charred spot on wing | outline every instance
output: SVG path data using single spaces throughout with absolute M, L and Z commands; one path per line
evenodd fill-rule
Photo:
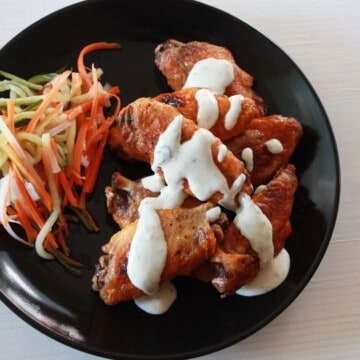
M 125 275 L 127 275 L 127 258 L 125 259 L 120 263 L 119 270 L 120 274 Z
M 95 265 L 95 271 L 94 275 L 92 279 L 92 286 L 93 290 L 98 291 L 104 286 L 105 282 L 105 277 L 107 273 L 107 269 L 109 261 L 109 255 L 104 255 L 99 258 L 99 262 Z
M 129 208 L 128 204 L 129 202 L 129 193 L 126 191 L 122 189 L 116 189 L 115 194 L 114 192 L 113 204 L 116 209 L 120 209 L 123 212 L 128 212 Z
M 166 104 L 176 108 L 179 108 L 184 106 L 184 103 L 182 98 L 174 96 L 171 94 L 165 94 L 158 99 Z

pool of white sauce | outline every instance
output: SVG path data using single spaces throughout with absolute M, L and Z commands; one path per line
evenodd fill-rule
M 278 255 L 272 259 L 267 263 L 261 267 L 259 272 L 255 279 L 253 280 L 236 291 L 236 294 L 243 296 L 256 296 L 264 294 L 272 290 L 278 286 L 284 281 L 288 274 L 290 266 L 290 257 L 286 249 L 282 249 Z
M 174 285 L 170 282 L 165 282 L 154 295 L 148 295 L 146 294 L 134 300 L 135 304 L 144 311 L 150 314 L 155 315 L 159 315 L 164 313 L 168 311 L 171 306 L 176 299 L 177 295 L 177 291 Z
M 252 247 L 258 254 L 260 261 L 260 272 L 254 280 L 237 291 L 238 295 L 249 296 L 260 295 L 273 289 L 284 281 L 289 271 L 290 257 L 284 248 L 275 259 L 272 237 L 272 224 L 247 194 L 240 192 L 246 180 L 245 174 L 241 174 L 229 188 L 226 179 L 214 162 L 211 147 L 217 139 L 208 131 L 216 122 L 219 115 L 219 108 L 214 94 L 224 94 L 226 88 L 234 79 L 233 64 L 228 61 L 210 58 L 196 62 L 183 88 L 199 87 L 196 96 L 198 107 L 197 121 L 200 127 L 189 141 L 181 143 L 181 130 L 183 119 L 181 115 L 177 115 L 161 135 L 155 148 L 152 169 L 155 174 L 142 180 L 142 185 L 149 190 L 160 193 L 158 197 L 145 198 L 140 204 L 137 228 L 129 251 L 128 274 L 131 282 L 146 294 L 134 300 L 138 307 L 151 314 L 162 314 L 168 310 L 176 298 L 176 289 L 171 282 L 159 283 L 166 262 L 167 246 L 156 209 L 173 208 L 181 206 L 187 195 L 182 191 L 185 178 L 194 197 L 204 202 L 217 192 L 224 194 L 218 205 L 235 212 L 234 222 L 240 231 L 249 241 Z M 230 130 L 234 127 L 241 112 L 243 98 L 240 94 L 229 98 L 230 106 L 224 120 L 225 129 Z M 266 144 L 269 151 L 275 154 L 283 151 L 282 145 L 278 139 L 271 139 Z M 206 217 L 210 224 L 217 220 L 221 213 L 221 208 L 217 206 L 207 211 Z M 253 166 L 252 149 L 246 149 L 241 156 L 250 172 Z M 225 145 L 220 145 L 216 160 L 220 163 L 224 160 L 228 150 Z M 163 176 L 158 175 L 160 168 Z

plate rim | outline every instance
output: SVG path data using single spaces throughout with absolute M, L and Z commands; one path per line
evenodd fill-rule
M 312 263 L 299 283 L 296 291 L 285 299 L 279 307 L 265 318 L 250 329 L 245 336 L 239 334 L 230 339 L 209 347 L 173 355 L 151 355 L 146 357 L 146 359 L 178 359 L 190 356 L 195 357 L 208 354 L 220 350 L 237 343 L 254 334 L 275 319 L 291 305 L 294 301 L 302 292 L 313 276 L 319 267 L 331 241 L 337 220 L 339 210 L 341 194 L 341 171 L 338 147 L 334 131 L 324 106 L 320 98 L 315 89 L 304 73 L 291 57 L 277 44 L 255 28 L 243 20 L 223 10 L 207 4 L 194 0 L 172 0 L 178 3 L 187 3 L 206 8 L 210 11 L 216 12 L 220 15 L 229 18 L 246 26 L 263 38 L 279 51 L 296 70 L 305 82 L 323 115 L 334 155 L 335 172 L 336 176 L 334 180 L 336 193 L 334 195 L 334 208 L 331 209 L 331 220 L 328 225 L 320 247 Z M 116 356 L 122 358 L 125 356 L 130 359 L 143 359 L 144 357 L 139 355 L 119 354 L 107 354 L 94 347 L 82 342 L 62 336 L 48 328 L 31 317 L 20 309 L 14 304 L 0 290 L 0 300 L 18 317 L 37 330 L 41 333 L 65 345 L 75 349 L 89 354 L 106 357 Z M 86 6 L 91 3 L 104 2 L 104 0 L 87 0 L 74 3 L 61 8 L 46 15 L 23 29 L 12 38 L 0 49 L 0 53 L 5 52 L 25 34 L 42 24 L 51 20 L 68 11 Z M 160 3 L 167 3 L 163 0 L 154 0 Z M 105 0 L 110 3 L 114 0 Z

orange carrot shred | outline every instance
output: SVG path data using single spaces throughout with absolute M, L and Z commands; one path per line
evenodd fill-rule
M 78 71 L 82 79 L 85 90 L 88 91 L 92 85 L 87 73 L 84 63 L 84 56 L 93 51 L 99 50 L 110 49 L 115 49 L 120 48 L 120 44 L 119 43 L 97 42 L 98 43 L 93 43 L 86 46 L 82 49 L 78 57 L 77 65 L 78 69 Z
M 7 101 L 7 111 L 8 127 L 10 131 L 14 134 L 15 134 L 15 120 L 14 116 L 15 112 L 15 101 L 11 99 Z
M 27 132 L 33 132 L 37 123 L 39 120 L 41 115 L 49 104 L 53 101 L 56 94 L 64 82 L 69 76 L 71 72 L 70 70 L 66 71 L 65 71 L 60 75 L 50 91 L 46 96 L 37 109 L 35 113 L 32 117 L 26 129 Z

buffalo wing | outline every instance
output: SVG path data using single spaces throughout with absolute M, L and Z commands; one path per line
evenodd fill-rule
M 162 283 L 181 275 L 189 275 L 205 261 L 212 257 L 216 249 L 217 240 L 215 236 L 221 236 L 221 232 L 212 229 L 217 229 L 216 224 L 210 225 L 206 217 L 206 212 L 214 206 L 210 203 L 206 203 L 195 208 L 189 209 L 178 208 L 157 210 L 167 247 L 167 254 L 165 266 L 160 281 Z M 128 253 L 137 227 L 137 221 L 134 221 L 112 236 L 109 242 L 101 248 L 105 254 L 99 260 L 98 268 L 92 280 L 94 290 L 99 291 L 101 299 L 107 304 L 112 305 L 124 301 L 128 301 L 143 295 L 142 291 L 133 285 L 127 274 Z
M 242 151 L 247 148 L 251 148 L 253 155 L 253 168 L 250 174 L 251 182 L 255 185 L 263 184 L 269 181 L 274 174 L 282 167 L 286 166 L 297 145 L 302 134 L 302 126 L 295 118 L 289 117 L 285 117 L 278 115 L 272 115 L 253 119 L 244 133 L 225 142 L 226 145 L 233 154 L 239 158 L 242 158 Z M 265 143 L 272 139 L 277 139 L 282 145 L 282 151 L 276 154 L 270 152 Z
M 214 95 L 218 106 L 218 117 L 214 125 L 209 130 L 223 141 L 229 139 L 242 133 L 247 129 L 252 119 L 263 115 L 263 108 L 258 105 L 253 99 L 247 97 L 243 98 L 241 105 L 241 111 L 235 125 L 230 129 L 226 129 L 225 122 L 225 117 L 230 107 L 230 99 L 225 95 Z M 195 88 L 188 88 L 173 92 L 160 94 L 154 98 L 157 100 L 163 102 L 172 106 L 179 110 L 179 112 L 187 118 L 197 122 L 198 108 L 198 104 L 196 98 L 196 94 L 199 89 Z
M 253 77 L 237 65 L 233 56 L 229 50 L 223 47 L 207 43 L 208 42 L 193 41 L 185 43 L 172 39 L 170 39 L 158 45 L 155 50 L 155 63 L 158 68 L 166 78 L 169 85 L 173 90 L 178 90 L 182 89 L 191 70 L 198 61 L 209 58 L 213 58 L 223 60 L 227 60 L 233 64 L 234 70 L 234 80 L 227 88 L 225 93 L 229 96 L 237 94 L 252 98 L 261 106 L 263 103 L 262 99 L 256 95 L 252 88 L 253 84 Z
M 122 157 L 145 162 L 152 164 L 154 159 L 154 151 L 160 136 L 179 113 L 178 110 L 171 106 L 149 98 L 141 98 L 123 108 L 120 114 L 116 126 L 111 129 L 108 140 L 111 148 Z M 229 187 L 231 187 L 241 174 L 245 174 L 246 180 L 242 190 L 248 193 L 252 192 L 252 186 L 249 180 L 247 172 L 242 161 L 225 148 L 225 154 L 219 163 L 218 156 L 223 146 L 222 142 L 216 137 L 211 147 L 211 150 L 214 162 L 227 181 Z M 191 138 L 199 128 L 193 121 L 184 117 L 181 129 L 181 142 L 185 142 Z M 221 199 L 223 195 L 217 192 L 210 201 L 217 201 Z M 186 192 L 192 194 L 185 181 L 184 187 Z

